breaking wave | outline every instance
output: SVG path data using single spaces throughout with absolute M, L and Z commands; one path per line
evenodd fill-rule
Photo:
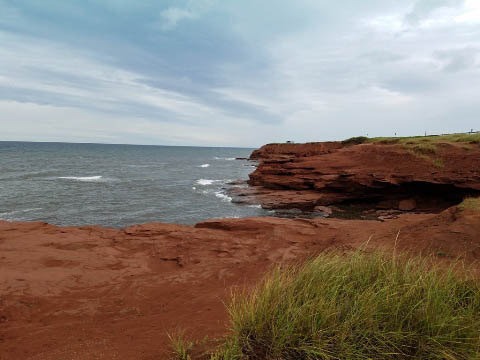
M 206 186 L 214 184 L 214 182 L 219 181 L 217 180 L 201 179 L 200 179 L 196 181 L 196 184 L 204 186 Z
M 42 208 L 27 208 L 29 209 L 17 210 L 13 211 L 0 213 L 0 219 L 7 220 L 11 220 L 13 219 L 12 216 L 22 214 L 27 212 L 31 212 L 35 211 L 42 210 Z
M 227 202 L 231 202 L 232 201 L 232 197 L 229 196 L 225 194 L 221 191 L 217 191 L 219 192 L 215 192 L 215 196 L 218 198 L 219 198 L 223 201 Z
M 100 176 L 96 176 L 80 177 L 68 176 L 64 176 L 66 177 L 58 177 L 58 179 L 71 180 L 85 182 L 95 182 L 102 181 L 104 177 Z

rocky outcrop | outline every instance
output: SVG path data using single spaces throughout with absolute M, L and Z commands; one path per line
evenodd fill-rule
M 467 195 L 480 193 L 480 146 L 460 143 L 438 142 L 434 147 L 417 145 L 369 143 L 347 146 L 339 142 L 296 144 L 273 144 L 267 145 L 252 153 L 252 158 L 260 162 L 258 167 L 250 176 L 249 184 L 252 188 L 242 191 L 237 189 L 236 201 L 261 204 L 265 208 L 299 208 L 310 211 L 317 206 L 325 206 L 339 204 L 363 203 L 379 209 L 420 210 L 441 210 L 458 203 Z
M 274 159 L 279 160 L 283 159 L 288 160 L 292 158 L 322 155 L 339 149 L 345 146 L 340 142 L 313 142 L 315 143 L 297 144 L 286 143 L 278 144 L 269 144 L 264 146 L 257 150 L 253 151 L 250 157 L 251 160 L 261 160 Z

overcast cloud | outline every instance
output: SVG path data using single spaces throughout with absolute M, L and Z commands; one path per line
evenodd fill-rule
M 359 135 L 380 136 L 457 132 L 480 128 L 480 0 L 296 0 L 235 1 L 231 0 L 144 1 L 122 0 L 85 1 L 41 0 L 0 0 L 0 140 L 56 141 L 219 146 L 259 146 L 267 142 L 337 140 Z

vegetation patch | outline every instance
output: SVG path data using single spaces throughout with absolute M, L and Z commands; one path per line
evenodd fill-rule
M 368 137 L 360 136 L 358 137 L 353 137 L 342 141 L 342 144 L 345 145 L 356 145 L 364 143 L 368 141 L 369 139 Z
M 480 212 L 480 197 L 467 197 L 469 198 L 465 198 L 458 206 L 459 209 L 464 210 L 471 210 L 476 212 Z
M 458 142 L 474 144 L 480 144 L 480 133 L 461 133 L 457 134 L 434 136 L 425 136 L 403 137 L 386 137 L 368 138 L 368 142 L 373 143 L 394 144 L 399 143 L 406 144 L 404 143 L 415 144 L 422 144 L 429 143 L 433 144 L 441 142 Z
M 411 148 L 413 152 L 417 154 L 426 155 L 428 156 L 435 155 L 437 151 L 435 144 L 429 143 L 425 143 L 415 144 L 411 145 L 407 143 L 406 146 L 407 148 Z
M 357 252 L 350 257 L 328 254 L 322 255 L 300 267 L 286 267 L 273 271 L 254 291 L 234 294 L 231 303 L 228 308 L 232 323 L 232 334 L 210 359 L 339 359 L 398 359 L 480 359 L 480 283 L 472 277 L 461 275 L 454 268 L 440 269 L 425 260 L 408 260 Z
M 172 351 L 172 355 L 171 360 L 191 360 L 191 352 L 195 344 L 195 343 L 186 339 L 183 330 L 174 334 L 168 334 Z
M 424 160 L 431 163 L 434 166 L 438 168 L 444 168 L 445 166 L 443 159 L 437 156 L 437 148 L 435 144 L 427 142 L 423 143 L 408 142 L 403 144 L 403 146 L 407 152 L 416 157 Z

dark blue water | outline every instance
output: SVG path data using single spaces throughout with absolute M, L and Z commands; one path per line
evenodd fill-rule
M 191 224 L 211 218 L 257 216 L 265 215 L 266 211 L 254 206 L 233 204 L 226 192 L 231 181 L 246 178 L 253 169 L 251 162 L 233 159 L 237 157 L 248 157 L 253 149 L 235 148 L 216 148 L 120 145 L 10 142 L 0 142 L 0 218 L 14 221 L 43 221 L 59 225 L 78 225 L 97 224 L 109 227 L 122 227 L 134 224 L 150 222 L 162 222 Z

